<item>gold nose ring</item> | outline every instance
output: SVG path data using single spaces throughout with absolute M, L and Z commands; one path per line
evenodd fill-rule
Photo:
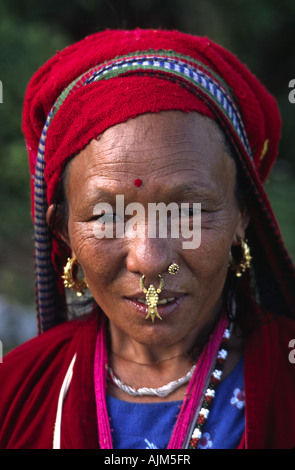
M 150 316 L 152 321 L 154 324 L 154 320 L 157 316 L 161 321 L 162 319 L 159 314 L 157 308 L 159 299 L 158 295 L 162 290 L 164 286 L 164 279 L 163 279 L 160 274 L 159 277 L 160 281 L 158 289 L 154 289 L 156 288 L 151 284 L 147 290 L 144 284 L 145 278 L 144 274 L 140 280 L 140 286 L 143 291 L 146 295 L 146 303 L 148 307 L 148 313 L 146 317 L 147 320 Z

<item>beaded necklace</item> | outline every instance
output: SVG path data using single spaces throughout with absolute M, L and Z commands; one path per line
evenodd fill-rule
M 204 427 L 209 415 L 212 404 L 214 398 L 216 393 L 216 389 L 221 380 L 224 364 L 226 359 L 228 355 L 228 345 L 232 330 L 232 323 L 230 323 L 224 332 L 222 339 L 216 358 L 213 372 L 212 372 L 206 392 L 196 420 L 194 422 L 193 431 L 189 435 L 191 436 L 188 447 L 190 449 L 197 449 L 199 444 L 202 437 Z

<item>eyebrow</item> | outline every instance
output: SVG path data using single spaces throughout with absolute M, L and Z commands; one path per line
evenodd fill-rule
M 79 204 L 79 209 L 82 210 L 88 209 L 93 206 L 99 202 L 105 202 L 111 204 L 115 204 L 115 199 L 117 194 L 119 194 L 118 192 L 110 191 L 102 188 L 96 187 L 87 193 L 83 199 L 83 203 Z
M 189 196 L 190 194 L 205 193 L 206 194 L 212 191 L 211 185 L 206 184 L 202 184 L 192 181 L 188 181 L 188 182 L 176 184 L 166 190 L 163 196 L 167 197 L 171 196 L 178 197 L 185 195 L 187 193 Z M 117 190 L 109 190 L 102 188 L 97 187 L 90 193 L 88 201 L 92 202 L 103 199 L 110 201 L 114 200 L 117 195 L 122 194 L 122 187 L 121 191 Z
M 170 188 L 167 189 L 168 196 L 170 193 L 175 194 L 180 194 L 188 192 L 197 192 L 201 190 L 203 191 L 206 190 L 206 191 L 212 189 L 208 185 L 200 184 L 196 182 L 190 181 L 189 182 L 181 183 L 174 185 Z M 104 198 L 111 199 L 117 197 L 115 196 L 122 193 L 120 191 L 112 190 L 107 190 L 103 188 L 97 187 L 91 191 L 90 196 L 91 199 Z
M 212 192 L 212 185 L 205 184 L 201 184 L 198 182 L 192 181 L 188 181 L 188 182 L 177 184 L 167 191 L 167 194 L 169 197 L 170 193 L 175 197 L 178 197 L 186 195 L 196 195 L 198 194 L 203 195 L 207 195 Z
M 168 188 L 163 194 L 163 200 L 172 200 L 175 202 L 183 197 L 194 197 L 198 196 L 203 199 L 207 199 L 212 192 L 212 187 L 207 184 L 201 184 L 195 181 L 187 181 L 185 182 L 176 184 Z M 83 208 L 93 207 L 96 203 L 101 201 L 106 202 L 111 204 L 115 204 L 115 200 L 117 195 L 122 194 L 122 187 L 116 191 L 117 190 L 110 190 L 103 188 L 99 187 L 95 187 L 88 193 L 83 202 L 80 208 L 85 209 Z

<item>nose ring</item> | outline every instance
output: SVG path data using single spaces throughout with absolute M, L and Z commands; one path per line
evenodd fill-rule
M 171 264 L 168 268 L 168 273 L 172 275 L 175 275 L 179 270 L 179 266 L 175 263 Z
M 161 320 L 163 320 L 162 319 L 159 314 L 157 308 L 159 299 L 158 295 L 162 290 L 164 286 L 164 279 L 163 279 L 160 274 L 159 277 L 160 281 L 158 289 L 154 289 L 156 288 L 151 284 L 147 290 L 144 284 L 145 278 L 144 274 L 140 280 L 140 286 L 143 291 L 146 295 L 146 303 L 148 306 L 148 313 L 146 317 L 147 320 L 150 316 L 153 324 L 156 316 L 157 317 Z

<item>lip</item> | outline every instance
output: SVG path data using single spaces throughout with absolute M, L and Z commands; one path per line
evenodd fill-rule
M 157 306 L 158 313 L 162 318 L 166 316 L 171 315 L 175 310 L 179 308 L 187 294 L 178 293 L 171 291 L 162 291 L 159 295 L 159 300 L 167 298 L 175 298 L 174 300 L 166 304 L 160 305 Z M 137 313 L 145 317 L 147 316 L 148 312 L 148 306 L 135 299 L 143 299 L 144 296 L 141 290 L 138 294 L 126 297 L 124 297 L 125 301 L 128 302 L 130 308 L 134 309 Z
M 158 295 L 160 300 L 167 298 L 169 298 L 176 297 L 174 298 L 180 297 L 186 295 L 185 293 L 174 291 L 173 290 L 163 289 Z M 127 295 L 123 297 L 133 300 L 140 299 L 144 299 L 145 297 L 145 295 L 142 290 L 140 290 L 131 295 Z

